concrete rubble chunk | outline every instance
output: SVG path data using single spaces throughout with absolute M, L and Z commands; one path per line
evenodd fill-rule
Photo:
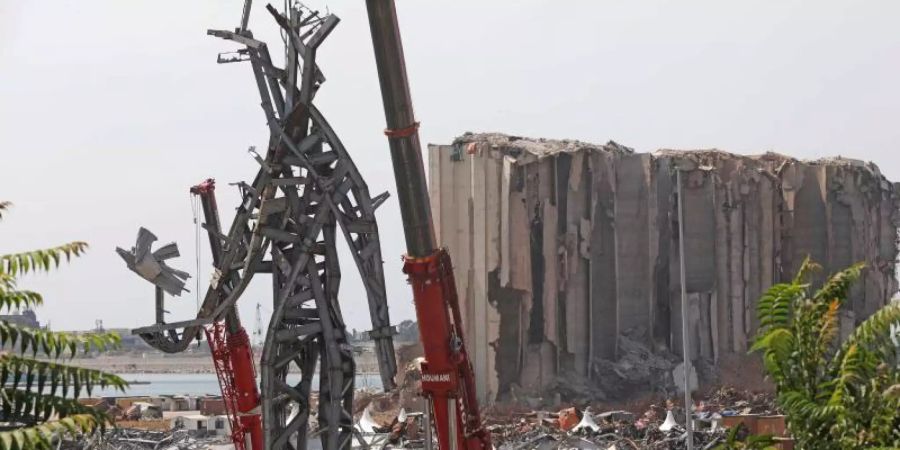
M 668 409 L 665 420 L 658 428 L 660 431 L 667 432 L 677 428 L 679 426 L 675 419 L 672 411 Z
M 619 422 L 624 422 L 633 423 L 635 420 L 635 415 L 629 411 L 617 410 L 615 411 L 609 411 L 597 414 L 595 418 L 606 421 Z
M 838 157 L 804 161 L 773 152 L 743 156 L 715 149 L 690 151 L 665 149 L 643 154 L 611 141 L 604 145 L 571 140 L 537 139 L 493 133 L 465 133 L 449 145 L 429 145 L 431 187 L 439 243 L 449 248 L 455 264 L 465 335 L 476 372 L 476 385 L 481 401 L 532 399 L 548 404 L 566 398 L 621 398 L 637 391 L 675 393 L 673 370 L 681 358 L 682 314 L 689 317 L 690 356 L 699 365 L 713 369 L 698 371 L 700 387 L 723 361 L 742 361 L 756 330 L 756 301 L 768 287 L 791 278 L 807 254 L 824 268 L 822 277 L 859 261 L 867 265 L 840 316 L 842 335 L 887 303 L 898 287 L 894 276 L 900 218 L 900 187 L 886 179 L 874 163 Z M 684 202 L 687 311 L 680 310 L 677 203 Z M 683 200 L 676 197 L 675 170 L 683 170 Z
M 600 431 L 600 426 L 596 422 L 593 417 L 589 409 L 586 409 L 583 414 L 581 421 L 572 429 L 573 432 L 588 431 L 596 433 Z
M 357 423 L 357 427 L 361 432 L 366 433 L 374 433 L 379 426 L 372 417 L 370 409 L 372 408 L 370 403 L 364 410 L 362 415 Z

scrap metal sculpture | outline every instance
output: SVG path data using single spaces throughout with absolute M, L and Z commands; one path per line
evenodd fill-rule
M 274 306 L 261 358 L 261 408 L 265 449 L 306 448 L 308 422 L 312 414 L 309 401 L 314 372 L 319 367 L 318 433 L 325 449 L 350 448 L 355 367 L 338 299 L 341 275 L 336 248 L 339 227 L 347 242 L 364 284 L 373 328 L 371 332 L 384 388 L 393 389 L 396 366 L 386 296 L 378 229 L 374 210 L 388 198 L 387 192 L 371 198 L 366 183 L 333 129 L 312 102 L 325 78 L 316 63 L 316 51 L 340 19 L 295 5 L 281 12 L 270 6 L 266 7 L 285 35 L 285 68 L 274 66 L 266 43 L 254 38 L 247 26 L 250 2 L 246 1 L 241 26 L 234 31 L 208 30 L 208 34 L 242 45 L 236 52 L 218 55 L 220 64 L 249 60 L 271 135 L 264 156 L 250 150 L 260 167 L 251 183 L 238 183 L 242 199 L 227 235 L 220 229 L 214 201 L 203 203 L 207 230 L 212 241 L 215 270 L 196 319 L 168 324 L 162 320 L 162 302 L 157 302 L 157 324 L 133 330 L 154 348 L 171 353 L 183 351 L 203 331 L 215 335 L 235 310 L 236 303 L 256 273 L 272 273 Z M 300 382 L 290 383 L 287 374 L 300 372 Z
M 187 273 L 167 266 L 164 261 L 179 256 L 177 245 L 173 242 L 165 245 L 151 252 L 151 246 L 158 238 L 150 231 L 143 227 L 139 229 L 135 245 L 129 252 L 117 246 L 116 251 L 125 262 L 128 268 L 167 293 L 174 296 L 179 296 L 183 291 L 188 291 L 185 287 L 185 281 L 191 276 Z

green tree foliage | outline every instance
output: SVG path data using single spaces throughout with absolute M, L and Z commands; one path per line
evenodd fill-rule
M 713 450 L 774 450 L 776 442 L 774 438 L 770 435 L 751 435 L 746 426 L 742 422 L 736 426 L 731 428 L 726 435 L 724 441 L 716 446 Z
M 0 352 L 0 420 L 13 425 L 0 433 L 0 450 L 48 450 L 56 447 L 56 441 L 64 435 L 76 436 L 103 428 L 111 421 L 107 415 L 78 403 L 78 397 L 89 396 L 96 387 L 112 386 L 123 392 L 127 383 L 117 376 L 100 371 L 81 368 L 68 364 L 78 352 L 102 351 L 119 345 L 120 337 L 113 333 L 96 333 L 76 335 L 31 328 L 6 321 L 0 321 L 0 346 L 7 351 Z M 33 272 L 47 272 L 59 266 L 60 262 L 82 254 L 88 248 L 84 242 L 74 242 L 57 247 L 21 253 L 0 255 L 0 312 L 36 307 L 44 303 L 40 293 L 18 288 L 17 277 Z M 0 202 L 0 219 L 12 206 L 7 202 Z
M 773 286 L 761 298 L 758 305 L 760 327 L 751 350 L 762 354 L 766 371 L 776 386 L 778 402 L 786 413 L 787 424 L 799 448 L 811 449 L 890 448 L 900 447 L 900 366 L 898 360 L 898 345 L 891 336 L 900 320 L 900 304 L 894 302 L 881 309 L 861 324 L 842 343 L 839 336 L 839 311 L 848 294 L 851 284 L 859 278 L 864 265 L 858 264 L 834 275 L 815 293 L 806 281 L 811 270 L 820 270 L 806 259 L 793 282 Z

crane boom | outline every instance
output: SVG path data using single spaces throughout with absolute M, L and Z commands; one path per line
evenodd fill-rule
M 422 394 L 430 401 L 440 450 L 486 450 L 492 448 L 490 435 L 482 424 L 476 395 L 473 370 L 467 354 L 461 326 L 461 319 L 451 258 L 446 249 L 437 247 L 416 120 L 414 116 L 394 0 L 367 0 L 368 15 L 387 126 L 385 132 L 389 142 L 407 248 L 403 268 L 411 283 L 425 360 L 422 364 Z
M 261 418 L 259 410 L 260 396 L 256 381 L 256 373 L 250 339 L 240 321 L 235 305 L 227 311 L 224 321 L 215 321 L 204 328 L 232 431 L 232 439 L 236 450 L 262 449 L 263 441 Z M 190 193 L 200 198 L 210 242 L 210 246 L 214 264 L 218 264 L 222 256 L 222 243 L 218 237 L 221 233 L 217 203 L 215 195 L 215 182 L 212 178 L 190 188 Z

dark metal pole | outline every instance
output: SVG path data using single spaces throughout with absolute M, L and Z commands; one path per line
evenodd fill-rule
M 220 237 L 221 233 L 221 226 L 215 194 L 215 180 L 210 178 L 190 189 L 191 193 L 198 196 L 200 199 L 205 221 L 205 226 L 209 238 L 210 248 L 212 255 L 213 265 L 217 267 L 223 256 L 224 251 Z M 225 318 L 227 330 L 230 334 L 238 333 L 242 328 L 239 316 L 237 312 L 237 307 L 233 306 L 226 311 Z
M 420 143 L 418 133 L 418 123 L 415 121 L 394 0 L 366 0 L 368 15 L 387 125 L 384 133 L 388 136 L 408 254 L 411 258 L 431 255 L 437 249 Z
M 164 323 L 165 319 L 164 314 L 165 313 L 164 306 L 164 298 L 165 294 L 162 288 L 157 286 L 155 289 L 156 316 L 156 323 L 160 324 Z
M 681 301 L 682 333 L 682 342 L 684 374 L 683 384 L 686 421 L 685 425 L 687 436 L 687 450 L 693 450 L 693 434 L 691 389 L 690 382 L 691 367 L 689 326 L 690 320 L 686 290 L 686 270 L 684 254 L 685 243 L 684 224 L 684 201 L 682 181 L 682 171 L 680 167 L 676 167 L 678 214 L 679 257 L 680 269 Z
M 241 21 L 239 29 L 240 33 L 242 33 L 247 30 L 249 19 L 249 17 L 252 5 L 252 0 L 245 0 L 243 8 Z

